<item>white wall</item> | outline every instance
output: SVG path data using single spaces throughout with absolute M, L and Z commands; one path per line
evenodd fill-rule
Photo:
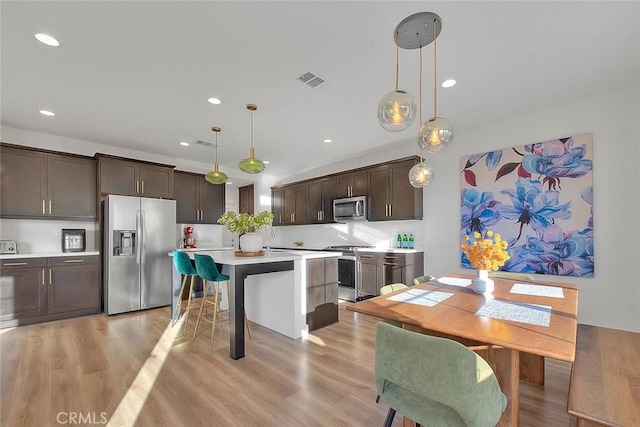
M 547 279 L 579 284 L 579 322 L 630 330 L 640 331 L 640 281 L 638 277 L 640 232 L 640 189 L 640 154 L 639 107 L 640 91 L 637 87 L 630 90 L 570 104 L 548 108 L 547 110 L 457 133 L 451 146 L 446 150 L 432 157 L 431 163 L 436 173 L 435 181 L 425 192 L 425 207 L 426 273 L 434 275 L 456 272 L 469 272 L 460 267 L 459 229 L 460 223 L 460 175 L 459 160 L 461 156 L 583 133 L 592 133 L 594 150 L 593 171 L 594 204 L 595 278 L 580 278 L 553 276 Z

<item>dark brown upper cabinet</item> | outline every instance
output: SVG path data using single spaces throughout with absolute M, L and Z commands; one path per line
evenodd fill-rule
M 336 199 L 337 190 L 336 186 L 337 180 L 335 176 L 312 181 L 307 184 L 308 206 L 308 223 L 315 224 L 333 222 L 333 199 Z
M 0 149 L 0 184 L 0 216 L 7 218 L 52 219 L 76 219 L 81 220 L 97 218 L 96 182 L 96 160 L 79 156 L 64 155 L 41 151 L 7 146 L 2 145 Z
M 369 189 L 367 169 L 357 171 L 344 173 L 337 176 L 337 197 L 342 198 L 367 195 L 369 191 Z
M 393 220 L 420 220 L 423 216 L 423 190 L 412 187 L 408 179 L 408 174 L 411 168 L 416 164 L 416 160 L 412 159 L 379 166 L 369 170 L 369 187 L 368 212 L 370 221 Z
M 100 193 L 101 197 L 111 194 L 157 198 L 173 198 L 174 188 L 173 166 L 152 164 L 98 154 L 99 182 Z
M 186 224 L 198 223 L 211 224 L 217 224 L 217 221 L 224 212 L 225 206 L 225 184 L 218 185 L 212 184 L 206 181 L 204 175 L 176 171 L 174 174 L 174 182 L 176 206 L 176 217 L 177 223 Z

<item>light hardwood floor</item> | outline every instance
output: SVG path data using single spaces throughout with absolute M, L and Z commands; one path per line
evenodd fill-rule
M 252 323 L 253 341 L 247 341 L 247 357 L 234 361 L 229 358 L 227 325 L 217 331 L 215 352 L 209 353 L 210 326 L 206 326 L 194 344 L 183 338 L 174 339 L 176 328 L 171 328 L 168 307 L 117 316 L 98 315 L 1 330 L 0 426 L 102 425 L 130 426 L 382 426 L 387 408 L 383 403 L 375 404 L 374 361 L 375 319 L 345 310 L 345 304 L 340 304 L 340 322 L 312 333 L 308 339 L 293 340 Z M 570 364 L 548 360 L 546 384 L 544 388 L 524 383 L 521 388 L 521 426 L 575 426 L 566 411 Z M 402 418 L 397 416 L 393 426 L 400 426 Z M 189 333 L 193 330 L 194 322 L 189 322 Z

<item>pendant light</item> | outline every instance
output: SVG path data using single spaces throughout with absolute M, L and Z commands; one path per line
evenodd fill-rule
M 247 173 L 254 174 L 262 172 L 264 170 L 265 166 L 264 162 L 260 160 L 255 158 L 253 136 L 253 112 L 257 110 L 257 106 L 254 104 L 247 104 L 246 108 L 250 111 L 250 141 L 251 145 L 250 150 L 250 157 L 239 162 L 239 168 L 243 171 Z
M 433 51 L 434 59 L 433 63 L 434 87 L 434 116 L 420 126 L 418 138 L 418 144 L 420 148 L 430 152 L 437 152 L 449 145 L 452 141 L 453 137 L 453 128 L 449 121 L 437 115 L 437 37 L 439 33 L 438 26 L 442 28 L 441 19 L 435 14 L 433 22 Z
M 422 147 L 420 148 L 420 162 L 413 166 L 409 171 L 408 178 L 411 185 L 416 188 L 422 188 L 431 184 L 434 177 L 434 173 L 431 166 L 427 165 L 424 159 Z M 419 101 L 420 105 L 419 109 L 420 113 L 420 122 L 422 122 L 422 85 L 423 63 L 422 49 L 420 49 L 419 79 Z
M 422 188 L 431 184 L 431 183 L 434 178 L 434 173 L 432 167 L 427 164 L 426 163 L 421 150 L 420 157 L 420 162 L 413 166 L 410 170 L 408 175 L 410 183 L 413 187 L 418 188 Z
M 416 104 L 414 96 L 409 93 L 398 89 L 399 55 L 399 46 L 398 42 L 399 36 L 398 29 L 396 29 L 395 39 L 396 47 L 396 67 L 395 90 L 387 93 L 379 102 L 377 112 L 377 117 L 379 122 L 383 129 L 391 132 L 395 132 L 404 130 L 410 126 L 415 118 L 416 112 Z
M 227 175 L 224 173 L 219 171 L 218 158 L 218 135 L 221 130 L 221 127 L 212 127 L 212 131 L 215 132 L 216 137 L 215 146 L 216 156 L 214 170 L 206 174 L 205 178 L 209 183 L 216 184 L 224 184 L 227 180 Z

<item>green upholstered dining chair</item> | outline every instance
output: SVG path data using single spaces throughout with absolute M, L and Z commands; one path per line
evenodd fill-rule
M 533 277 L 527 274 L 515 272 L 497 271 L 490 271 L 489 274 L 490 277 L 503 278 L 515 280 L 524 280 L 531 281 L 535 280 Z
M 226 311 L 230 315 L 229 309 L 223 310 L 220 307 L 221 284 L 225 283 L 228 304 L 230 304 L 230 276 L 220 273 L 213 258 L 207 255 L 195 254 L 195 264 L 198 274 L 203 280 L 203 290 L 204 292 L 202 302 L 196 323 L 193 341 L 195 340 L 201 319 L 212 324 L 211 343 L 211 352 L 214 347 L 216 325 L 224 321 L 229 321 L 228 317 L 223 320 L 221 314 Z M 208 318 L 204 308 L 209 306 L 213 306 L 211 319 Z M 249 339 L 251 339 L 251 335 L 247 318 L 245 312 L 244 319 Z M 213 300 L 210 299 L 210 295 Z
M 422 283 L 428 282 L 436 279 L 434 276 L 426 275 L 422 276 L 421 276 L 414 278 L 414 285 L 418 285 Z
M 186 336 L 187 328 L 189 320 L 189 315 L 191 310 L 194 305 L 194 301 L 192 300 L 194 291 L 194 281 L 198 274 L 194 263 L 186 253 L 178 251 L 173 251 L 172 255 L 174 265 L 179 274 L 184 276 L 178 296 L 178 301 L 176 305 L 174 319 L 177 321 L 183 312 L 185 314 L 184 331 L 184 336 Z M 183 298 L 188 278 L 190 278 L 190 283 L 186 305 Z
M 394 284 L 389 284 L 384 286 L 380 288 L 379 293 L 381 295 L 385 295 L 398 290 L 407 288 L 408 286 L 402 283 L 392 283 Z
M 378 395 L 390 406 L 385 422 L 385 426 L 391 426 L 396 411 L 422 425 L 449 427 L 455 426 L 480 427 L 495 426 L 506 407 L 507 399 L 501 391 L 493 370 L 483 358 L 460 343 L 445 338 L 435 337 L 405 330 L 380 321 L 376 327 L 375 362 L 375 376 Z

